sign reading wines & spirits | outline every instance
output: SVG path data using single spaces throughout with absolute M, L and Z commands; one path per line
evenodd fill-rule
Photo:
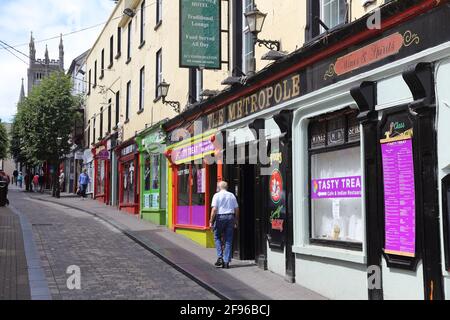
M 190 68 L 221 69 L 221 0 L 180 0 L 180 67 Z

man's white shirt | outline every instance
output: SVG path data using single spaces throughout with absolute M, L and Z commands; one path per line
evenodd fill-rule
M 211 206 L 217 209 L 217 213 L 218 215 L 229 214 L 234 214 L 236 209 L 239 207 L 237 201 L 236 197 L 230 192 L 223 190 L 219 191 L 221 192 L 216 193 L 213 197 Z

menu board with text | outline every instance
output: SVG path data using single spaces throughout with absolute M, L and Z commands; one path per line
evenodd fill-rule
M 411 257 L 415 257 L 416 234 L 415 203 L 415 192 L 414 169 L 412 137 L 401 137 L 396 139 L 387 139 L 381 142 L 382 156 L 384 191 L 385 227 L 385 253 L 395 255 Z

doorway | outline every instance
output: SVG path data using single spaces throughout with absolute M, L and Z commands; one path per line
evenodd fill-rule
M 255 184 L 256 166 L 251 164 L 237 165 L 227 165 L 228 173 L 229 191 L 235 194 L 237 198 L 240 210 L 240 215 L 238 229 L 234 232 L 233 251 L 233 258 L 240 260 L 255 260 L 257 255 L 255 243 L 256 235 L 256 218 L 255 211 L 256 189 Z

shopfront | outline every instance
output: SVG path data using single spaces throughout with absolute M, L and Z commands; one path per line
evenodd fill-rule
M 119 173 L 118 177 L 119 181 L 119 209 L 134 214 L 139 214 L 140 207 L 139 188 L 139 151 L 134 139 L 132 139 L 123 143 L 115 149 L 118 159 L 118 165 Z
M 110 190 L 110 152 L 108 149 L 108 141 L 104 140 L 97 145 L 92 151 L 94 156 L 94 199 L 106 204 L 109 204 Z
M 217 187 L 217 182 L 221 180 L 222 165 L 208 161 L 204 158 L 215 155 L 216 151 L 216 147 L 214 144 L 215 132 L 207 132 L 171 145 L 167 147 L 166 156 L 170 164 L 171 175 L 171 179 L 168 186 L 172 185 L 172 199 L 169 199 L 171 206 L 172 228 L 178 233 L 182 234 L 205 247 L 214 247 L 214 242 L 212 233 L 209 227 L 209 221 L 211 208 L 210 204 Z
M 92 152 L 90 149 L 85 149 L 83 155 L 83 160 L 81 170 L 85 170 L 88 175 L 90 179 L 90 183 L 88 184 L 86 192 L 89 196 L 93 194 L 94 178 L 94 160 Z
M 442 109 L 448 90 L 443 90 L 450 53 L 449 29 L 446 23 L 450 17 L 450 8 L 446 5 L 434 7 L 436 3 L 424 0 L 421 5 L 409 7 L 409 18 L 399 22 L 398 17 L 401 9 L 395 2 L 382 8 L 383 30 L 372 36 L 367 32 L 363 38 L 366 19 L 350 27 L 355 35 L 347 38 L 346 42 L 354 44 L 343 49 L 331 34 L 329 44 L 321 53 L 334 52 L 326 58 L 305 67 L 309 77 L 305 95 L 298 99 L 293 122 L 294 225 L 295 279 L 300 284 L 333 299 L 444 299 L 449 293 L 448 274 L 444 266 L 447 229 L 440 222 L 445 215 L 443 201 L 446 197 L 445 179 L 448 168 L 445 158 L 439 166 L 438 157 L 449 150 L 438 143 L 447 115 Z
M 170 121 L 166 126 L 170 131 L 188 121 L 199 119 L 206 130 L 214 129 L 225 135 L 224 156 L 234 155 L 237 161 L 224 158 L 223 177 L 230 185 L 230 190 L 237 195 L 243 213 L 234 243 L 235 258 L 254 259 L 259 265 L 332 299 L 442 299 L 450 295 L 449 223 L 450 219 L 450 162 L 448 142 L 450 118 L 448 84 L 450 80 L 450 8 L 447 1 L 406 0 L 401 2 L 389 2 L 380 8 L 382 29 L 367 30 L 368 16 L 329 33 L 323 38 L 274 63 L 248 80 L 245 86 L 236 85 Z M 197 222 L 202 225 L 204 220 L 194 207 L 208 201 L 198 196 L 198 172 L 204 168 L 180 161 L 174 168 L 175 225 Z M 276 133 L 269 134 L 267 129 L 276 128 Z M 256 154 L 259 161 L 252 161 Z
M 161 130 L 160 125 L 150 128 L 139 134 L 136 140 L 139 148 L 140 166 L 140 210 L 141 218 L 159 225 L 167 225 L 166 204 L 167 198 L 166 159 L 163 154 L 165 150 L 165 135 Z

